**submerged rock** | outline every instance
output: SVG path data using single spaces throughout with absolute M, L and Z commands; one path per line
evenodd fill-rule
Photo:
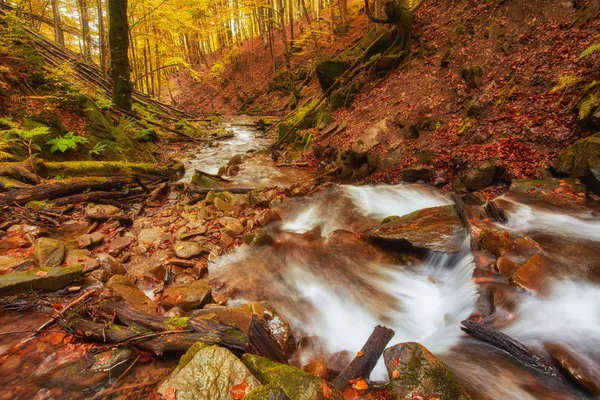
M 13 295 L 32 290 L 38 290 L 55 291 L 63 288 L 80 278 L 84 268 L 80 265 L 67 267 L 58 268 L 52 267 L 44 267 L 27 271 L 10 273 L 11 274 L 0 275 L 0 296 Z
M 344 398 L 342 394 L 325 381 L 302 370 L 291 366 L 277 363 L 266 358 L 250 354 L 244 354 L 243 359 L 244 363 L 250 371 L 262 384 L 269 385 L 276 385 L 287 395 L 290 400 L 324 400 L 328 399 L 337 400 L 341 400 Z
M 417 248 L 440 252 L 455 253 L 461 250 L 464 228 L 461 220 L 458 216 L 454 206 L 450 205 L 424 209 L 411 213 L 391 222 L 378 226 L 367 232 L 370 238 L 377 240 L 407 245 Z
M 600 381 L 597 380 L 600 375 L 600 371 L 594 364 L 587 362 L 560 344 L 554 343 L 547 343 L 544 346 L 555 363 L 559 366 L 561 370 L 579 386 L 584 390 L 593 396 L 600 396 Z
M 483 249 L 488 251 L 498 257 L 502 256 L 504 254 L 508 251 L 512 249 L 513 243 L 511 242 L 509 233 L 505 231 L 500 230 L 493 228 L 487 228 L 482 230 L 479 237 L 481 245 Z
M 37 265 L 41 267 L 57 267 L 61 265 L 64 260 L 66 253 L 66 248 L 64 243 L 58 240 L 42 237 L 36 241 L 34 249 L 34 259 Z
M 471 398 L 454 375 L 443 363 L 419 343 L 409 342 L 395 345 L 384 350 L 384 359 L 390 380 L 389 388 L 393 399 L 401 399 L 410 398 L 414 393 L 429 398 L 436 398 L 440 400 L 466 400 Z
M 248 393 L 254 388 L 259 386 L 260 382 L 253 376 L 245 365 L 232 353 L 227 349 L 216 346 L 200 347 L 189 361 L 185 360 L 185 365 L 179 367 L 158 389 L 158 393 L 164 397 L 169 393 L 178 400 L 232 400 L 232 391 L 236 390 L 240 392 L 241 396 L 235 398 L 243 398 L 244 394 Z
M 185 310 L 199 308 L 212 301 L 211 290 L 210 286 L 205 282 L 201 280 L 197 280 L 192 282 L 183 284 L 175 285 L 165 288 L 163 292 L 163 296 L 161 302 L 163 306 L 167 308 L 178 307 Z
M 534 254 L 528 259 L 526 263 L 517 269 L 509 279 L 511 283 L 520 287 L 538 296 L 543 297 L 549 292 L 549 282 L 547 277 L 548 267 L 547 260 L 541 254 Z

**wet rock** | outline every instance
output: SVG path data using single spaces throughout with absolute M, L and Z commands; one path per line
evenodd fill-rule
M 280 215 L 274 210 L 270 209 L 263 211 L 256 219 L 256 222 L 262 227 L 266 226 L 267 225 L 272 222 L 278 221 L 282 219 Z
M 233 237 L 241 235 L 244 231 L 244 227 L 238 219 L 234 218 L 227 217 L 223 217 L 218 221 L 224 226 L 223 231 L 229 235 Z
M 154 228 L 142 229 L 138 235 L 138 243 L 146 245 L 152 245 L 160 241 L 164 233 L 161 228 Z
M 227 212 L 234 213 L 238 211 L 238 208 L 232 205 L 226 201 L 218 197 L 217 196 L 214 200 L 214 204 L 216 208 L 222 211 Z
M 458 216 L 454 206 L 445 206 L 429 208 L 417 211 L 404 216 L 395 221 L 380 225 L 367 232 L 368 236 L 373 239 L 388 242 L 396 243 L 401 247 L 411 247 L 441 252 L 454 253 L 458 252 L 461 248 L 464 235 L 464 230 L 462 222 Z
M 9 271 L 32 264 L 32 262 L 26 258 L 16 257 L 4 256 L 0 256 L 0 274 Z
M 186 259 L 190 259 L 199 256 L 204 250 L 201 244 L 197 242 L 193 241 L 192 242 L 188 241 L 177 241 L 173 246 L 173 250 L 175 254 L 178 258 Z
M 327 369 L 326 365 L 324 361 L 319 359 L 320 360 L 316 360 L 312 361 L 303 367 L 303 370 L 313 375 L 322 379 L 326 379 L 327 377 Z
M 104 237 L 102 233 L 98 232 L 96 232 L 89 234 L 85 234 L 78 237 L 77 241 L 80 248 L 88 248 L 96 246 L 102 243 L 104 239 Z
M 222 232 L 221 235 L 221 242 L 225 248 L 229 247 L 234 241 L 234 240 L 230 235 L 225 232 Z
M 68 249 L 66 255 L 65 262 L 64 262 L 66 266 L 81 265 L 84 267 L 84 272 L 91 271 L 99 267 L 101 265 L 97 259 L 90 257 L 90 252 L 86 250 L 78 250 Z
M 164 289 L 161 301 L 162 305 L 167 308 L 179 307 L 184 310 L 189 310 L 202 307 L 202 306 L 211 302 L 212 301 L 211 290 L 210 286 L 205 282 L 201 280 L 197 280 L 188 283 L 170 286 Z
M 395 345 L 384 350 L 384 359 L 390 380 L 389 389 L 393 399 L 414 398 L 414 394 L 430 398 L 436 398 L 442 400 L 466 400 L 471 398 L 454 375 L 443 363 L 419 343 L 409 342 Z
M 44 267 L 57 267 L 61 265 L 64 260 L 66 253 L 66 248 L 64 243 L 58 240 L 42 237 L 36 241 L 34 249 L 34 259 L 37 266 Z
M 232 307 L 214 304 L 208 304 L 203 309 L 194 311 L 192 315 L 201 317 L 206 316 L 215 316 L 217 321 L 221 323 L 234 326 L 247 333 L 249 329 L 253 313 L 251 309 L 248 306 Z
M 156 314 L 156 307 L 152 301 L 146 296 L 144 292 L 134 285 L 129 279 L 122 275 L 114 275 L 109 280 L 106 285 L 112 293 L 126 301 L 134 308 L 141 311 L 153 314 Z
M 263 229 L 258 229 L 244 236 L 243 240 L 245 244 L 250 245 L 260 246 L 270 244 L 274 242 L 274 239 L 267 233 Z
M 102 205 L 98 204 L 96 205 L 91 205 L 87 207 L 85 212 L 88 217 L 91 217 L 99 215 L 116 215 L 121 213 L 121 210 L 117 207 L 110 205 Z
M 84 268 L 80 265 L 76 266 L 64 267 L 60 268 L 52 267 L 44 267 L 27 271 L 9 273 L 11 274 L 0 275 L 0 296 L 13 295 L 32 290 L 38 290 L 55 291 L 63 288 L 80 278 Z
M 600 382 L 598 379 L 600 372 L 593 364 L 582 359 L 575 353 L 570 351 L 562 345 L 555 343 L 547 343 L 544 346 L 554 361 L 566 375 L 580 387 L 592 396 L 600 396 Z
M 591 190 L 596 194 L 600 194 L 600 157 L 596 157 L 588 161 L 588 167 L 582 179 L 583 181 L 588 187 Z
M 136 349 L 128 347 L 118 347 L 117 349 L 100 352 L 93 355 L 93 364 L 87 369 L 92 372 L 109 372 L 117 376 L 125 370 L 137 356 L 139 352 Z
M 483 249 L 488 251 L 498 257 L 502 256 L 504 254 L 508 251 L 512 249 L 513 245 L 508 232 L 493 228 L 486 228 L 481 231 L 479 239 Z
M 385 217 L 381 222 L 382 225 L 385 224 L 396 221 L 401 218 L 399 217 L 401 216 L 387 216 L 389 217 Z
M 238 175 L 240 171 L 240 167 L 237 165 L 233 165 L 235 166 L 229 166 L 227 169 L 227 175 L 231 177 Z
M 256 206 L 260 207 L 267 208 L 270 206 L 270 199 L 263 193 L 259 191 L 254 190 L 248 193 L 249 197 L 250 204 Z
M 261 385 L 256 388 L 249 393 L 244 397 L 244 400 L 290 400 L 283 390 L 277 385 Z
M 250 203 L 249 196 L 246 194 L 234 194 L 232 199 L 231 200 L 230 204 L 233 206 L 240 207 L 238 208 L 243 208 L 247 207 Z
M 220 187 L 220 185 L 218 181 L 205 175 L 197 172 L 196 171 L 192 177 L 191 182 L 201 188 L 216 188 Z
M 477 65 L 471 66 L 464 66 L 461 70 L 461 76 L 465 81 L 470 88 L 476 88 L 481 85 L 484 73 L 483 68 Z
M 468 169 L 460 173 L 459 176 L 465 186 L 466 190 L 471 192 L 481 190 L 493 184 L 496 172 L 496 168 L 494 160 L 487 160 L 478 167 Z
M 433 169 L 428 166 L 418 164 L 410 167 L 402 171 L 403 176 L 403 180 L 409 182 L 414 182 L 421 181 L 428 182 L 433 179 Z
M 109 245 L 107 250 L 110 255 L 114 256 L 118 256 L 121 252 L 132 244 L 134 240 L 132 237 L 124 236 L 120 236 L 113 240 Z
M 188 363 L 179 369 L 161 385 L 158 391 L 163 397 L 168 393 L 176 393 L 176 399 L 203 400 L 232 400 L 231 392 L 237 387 L 248 393 L 254 388 L 260 385 L 259 381 L 253 376 L 242 362 L 232 353 L 227 349 L 215 346 L 209 346 L 199 349 Z M 241 393 L 240 399 L 246 393 Z
M 104 271 L 103 277 L 106 279 L 101 279 L 102 281 L 106 281 L 114 275 L 124 275 L 128 272 L 125 268 L 118 260 L 106 253 L 100 253 L 96 255 L 96 257 L 100 264 L 100 268 Z
M 302 370 L 291 366 L 277 363 L 262 357 L 251 354 L 244 354 L 243 359 L 244 363 L 250 371 L 262 384 L 269 385 L 269 384 L 278 386 L 292 400 L 324 400 L 328 399 L 337 400 L 341 400 L 344 398 L 342 394 L 325 381 Z M 322 391 L 325 386 L 327 394 Z
M 508 194 L 518 198 L 524 198 L 527 200 L 534 200 L 561 207 L 568 205 L 579 205 L 584 202 L 586 189 L 577 179 L 571 178 L 562 179 L 554 178 L 550 178 L 542 180 L 521 180 L 513 181 L 510 187 Z
M 593 159 L 600 157 L 600 132 L 579 140 L 567 148 L 557 159 L 555 163 L 555 170 L 557 174 L 564 176 L 571 176 L 575 178 L 583 178 L 588 170 L 588 162 Z
M 139 257 L 135 257 L 127 266 L 127 275 L 137 279 L 141 279 L 145 277 L 149 277 L 154 279 L 163 280 L 166 278 L 168 268 L 167 265 L 167 252 L 163 250 L 158 250 Z
M 539 297 L 543 297 L 548 294 L 549 288 L 549 282 L 546 276 L 546 274 L 548 267 L 547 261 L 541 254 L 534 254 L 528 259 L 526 263 L 517 269 L 510 278 L 511 283 L 520 287 L 527 291 L 531 292 Z
M 337 78 L 343 75 L 350 66 L 350 63 L 345 61 L 331 60 L 325 60 L 317 63 L 315 67 L 317 78 L 321 87 L 324 92 L 328 91 L 331 87 L 335 85 Z
M 510 260 L 505 257 L 499 257 L 497 261 L 496 262 L 496 268 L 499 274 L 504 275 L 506 275 L 512 273 L 518 266 L 517 264 Z
M 183 241 L 188 240 L 188 239 L 203 235 L 207 232 L 207 227 L 203 225 L 201 225 L 188 232 L 182 233 L 179 238 Z
M 237 154 L 230 158 L 230 159 L 228 163 L 228 166 L 236 166 L 242 164 L 244 160 L 244 156 L 241 154 Z

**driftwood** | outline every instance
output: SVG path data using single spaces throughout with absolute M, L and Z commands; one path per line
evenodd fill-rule
M 224 182 L 231 182 L 231 181 L 227 179 L 220 176 L 221 175 L 212 174 L 196 169 L 195 168 L 195 173 L 206 176 L 210 178 Z
M 361 350 L 351 363 L 332 381 L 332 386 L 342 391 L 350 384 L 350 380 L 357 379 L 368 379 L 371 373 L 389 342 L 395 334 L 394 331 L 378 324 Z
M 288 360 L 286 355 L 276 340 L 268 329 L 266 321 L 253 314 L 248 333 L 249 342 L 248 347 L 248 351 L 270 359 L 279 363 L 288 364 Z
M 508 216 L 504 210 L 498 207 L 496 203 L 492 201 L 488 203 L 484 206 L 484 210 L 491 220 L 503 223 L 504 224 L 508 222 Z
M 470 238 L 470 245 L 472 250 L 480 249 L 480 244 L 478 238 L 472 234 L 472 229 L 468 219 L 468 212 L 462 197 L 457 194 L 453 194 L 450 196 L 454 203 L 456 211 L 464 226 L 466 231 Z
M 82 193 L 64 197 L 58 198 L 50 201 L 56 206 L 62 206 L 75 203 L 88 202 L 96 202 L 106 200 L 119 199 L 124 197 L 128 195 L 124 192 L 116 191 L 111 192 L 109 191 L 96 191 L 94 192 Z
M 105 191 L 120 188 L 133 182 L 132 177 L 89 177 L 85 178 L 73 178 L 50 182 L 31 187 L 12 190 L 5 193 L 0 193 L 0 205 L 24 205 L 30 201 L 51 200 L 90 191 Z
M 547 363 L 526 346 L 507 335 L 483 324 L 474 321 L 466 320 L 462 322 L 461 329 L 472 337 L 490 344 L 495 347 L 507 353 L 522 364 L 539 371 L 554 378 L 561 379 L 560 372 L 553 366 Z

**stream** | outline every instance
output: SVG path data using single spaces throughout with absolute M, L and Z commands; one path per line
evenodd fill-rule
M 429 186 L 415 184 L 390 186 L 331 186 L 310 196 L 287 200 L 275 208 L 283 219 L 264 227 L 274 242 L 263 246 L 242 246 L 210 263 L 207 281 L 223 283 L 222 291 L 233 289 L 235 294 L 227 305 L 243 304 L 249 301 L 269 300 L 291 326 L 299 349 L 291 361 L 300 367 L 315 359 L 323 359 L 330 369 L 339 371 L 354 357 L 376 325 L 383 324 L 396 332 L 391 344 L 413 341 L 423 344 L 452 370 L 474 399 L 579 399 L 588 397 L 568 382 L 556 380 L 523 366 L 504 353 L 469 337 L 460 330 L 461 322 L 472 315 L 482 314 L 496 328 L 525 344 L 549 360 L 544 344 L 558 343 L 586 362 L 585 367 L 600 377 L 600 219 L 594 211 L 585 209 L 562 210 L 505 196 L 499 200 L 508 214 L 508 224 L 484 223 L 509 232 L 512 238 L 529 237 L 536 251 L 551 261 L 550 275 L 542 277 L 550 288 L 544 296 L 537 297 L 509 283 L 508 279 L 491 271 L 485 253 L 472 251 L 467 235 L 458 253 L 423 252 L 419 254 L 405 254 L 362 238 L 356 234 L 379 224 L 383 218 L 393 215 L 403 216 L 419 209 L 453 204 L 449 197 Z M 204 149 L 187 151 L 184 159 L 187 169 L 185 180 L 189 179 L 196 168 L 213 174 L 233 156 L 241 153 L 250 155 L 232 181 L 232 186 L 247 187 L 285 185 L 315 177 L 314 171 L 279 166 L 266 155 L 258 154 L 271 140 L 248 127 L 231 123 L 226 126 L 235 136 Z M 0 368 L 0 385 L 15 384 L 6 376 L 20 370 L 46 380 L 42 365 L 56 356 L 47 345 L 30 348 L 29 362 L 25 353 L 7 360 Z M 13 313 L 0 317 L 3 331 L 32 329 L 45 320 L 32 314 L 21 319 Z M 531 247 L 517 246 L 509 253 L 513 259 L 525 262 L 533 252 Z M 388 378 L 381 360 L 371 375 L 373 380 L 383 382 Z M 493 293 L 490 310 L 482 310 L 478 299 L 480 293 Z M 169 371 L 174 363 L 153 364 L 154 370 Z M 60 392 L 80 399 L 81 387 Z M 146 373 L 137 365 L 132 372 L 137 380 Z M 7 348 L 9 341 L 0 337 L 0 348 Z

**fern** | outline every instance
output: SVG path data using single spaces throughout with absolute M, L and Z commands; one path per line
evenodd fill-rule
M 50 151 L 53 153 L 59 151 L 63 153 L 71 149 L 75 150 L 78 144 L 84 144 L 89 141 L 85 138 L 77 135 L 73 132 L 68 132 L 64 137 L 62 136 L 49 140 L 46 144 L 51 145 Z
M 600 43 L 597 43 L 592 45 L 587 48 L 580 54 L 579 59 L 581 59 L 590 56 L 595 53 L 600 51 Z
M 574 86 L 578 83 L 584 80 L 584 78 L 580 76 L 572 75 L 564 75 L 560 77 L 556 86 L 550 90 L 550 93 L 554 93 L 568 89 Z
M 600 97 L 600 91 L 591 94 L 582 99 L 578 105 L 579 116 L 580 120 L 585 119 L 594 109 L 598 105 L 598 101 Z

